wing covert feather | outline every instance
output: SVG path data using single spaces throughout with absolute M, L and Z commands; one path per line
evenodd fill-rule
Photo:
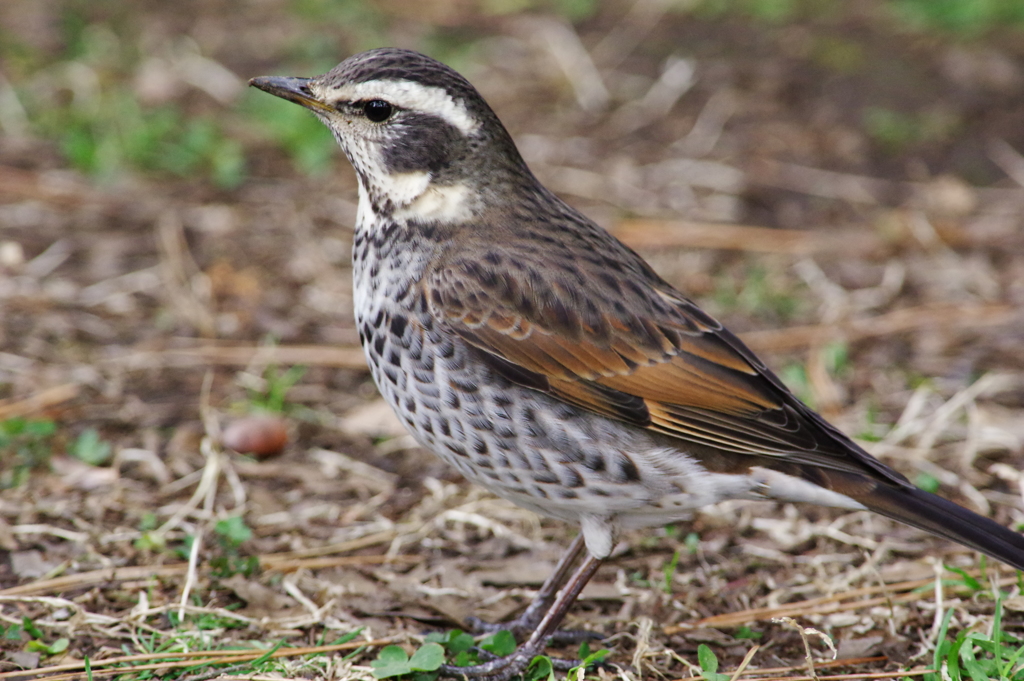
M 623 277 L 608 277 L 594 260 L 572 258 L 568 267 L 555 248 L 551 254 L 536 253 L 534 262 L 517 264 L 491 268 L 480 262 L 454 259 L 434 268 L 422 283 L 432 313 L 482 353 L 497 358 L 492 364 L 514 381 L 546 392 L 568 403 L 679 439 L 739 454 L 776 457 L 856 472 L 871 471 L 904 485 L 904 478 L 862 452 L 855 444 L 796 399 L 741 341 L 654 274 L 635 254 L 616 243 L 633 269 Z

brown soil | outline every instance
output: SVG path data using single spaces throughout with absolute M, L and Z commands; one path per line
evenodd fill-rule
M 489 497 L 412 443 L 383 406 L 362 364 L 351 316 L 349 253 L 356 200 L 353 175 L 339 155 L 326 175 L 304 176 L 236 100 L 224 104 L 190 84 L 181 54 L 193 51 L 243 79 L 344 56 L 374 40 L 432 50 L 478 83 L 542 181 L 638 249 L 667 278 L 738 332 L 814 406 L 911 479 L 941 482 L 940 492 L 1007 525 L 1024 521 L 1021 493 L 1024 432 L 1024 118 L 1024 50 L 1010 37 L 968 44 L 882 30 L 871 3 L 844 17 L 780 25 L 659 12 L 656 3 L 611 2 L 574 28 L 552 15 L 489 15 L 466 3 L 388 1 L 372 13 L 326 23 L 277 0 L 238 6 L 216 2 L 71 5 L 17 0 L 0 8 L 0 25 L 43 54 L 32 74 L 8 64 L 16 88 L 50 88 L 74 62 L 60 25 L 68 11 L 138 53 L 136 65 L 97 74 L 151 93 L 189 113 L 216 116 L 247 153 L 249 176 L 237 189 L 219 189 L 205 178 L 136 173 L 101 182 L 74 171 L 54 141 L 0 126 L 0 421 L 20 417 L 57 423 L 48 450 L 29 471 L 13 446 L 4 450 L 0 472 L 25 478 L 0 494 L 0 626 L 34 622 L 48 643 L 67 636 L 67 651 L 33 658 L 24 632 L 2 640 L 1 671 L 145 652 L 152 642 L 188 641 L 187 647 L 313 645 L 365 626 L 361 639 L 388 639 L 413 649 L 422 634 L 456 626 L 470 613 L 497 620 L 524 605 L 575 530 Z M 875 516 L 808 507 L 733 502 L 696 512 L 691 523 L 629 536 L 571 613 L 569 624 L 607 633 L 612 663 L 673 678 L 690 675 L 698 644 L 708 643 L 730 674 L 756 644 L 747 670 L 777 668 L 775 677 L 803 678 L 805 634 L 820 674 L 880 672 L 930 664 L 937 609 L 955 608 L 951 628 L 987 630 L 994 612 L 990 591 L 931 590 L 938 562 L 971 570 L 977 555 Z M 260 406 L 292 365 L 307 368 L 285 397 L 286 447 L 259 459 L 222 448 L 219 433 Z M 367 677 L 372 646 L 350 660 L 330 652 L 281 673 L 316 678 Z M 986 575 L 1012 593 L 1002 627 L 1020 636 L 1019 588 L 1009 569 L 988 562 Z M 93 467 L 73 455 L 74 443 L 90 427 L 112 448 L 112 461 Z M 253 535 L 227 548 L 215 523 L 239 515 Z M 250 555 L 262 565 L 251 577 L 217 570 Z M 835 669 L 817 633 L 829 636 L 846 662 Z M 897 112 L 894 138 L 878 132 L 881 111 Z M 194 570 L 187 569 L 189 536 L 197 545 Z

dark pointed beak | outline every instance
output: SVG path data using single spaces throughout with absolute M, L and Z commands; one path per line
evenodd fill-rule
M 262 76 L 253 78 L 249 81 L 249 85 L 281 98 L 298 104 L 312 110 L 332 110 L 331 107 L 316 99 L 309 87 L 310 78 L 292 77 Z

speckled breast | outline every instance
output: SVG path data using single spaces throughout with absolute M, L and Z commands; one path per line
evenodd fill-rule
M 428 257 L 421 254 L 427 246 L 403 241 L 396 231 L 386 230 L 387 234 L 357 235 L 354 247 L 354 291 L 356 323 L 370 369 L 380 392 L 420 444 L 459 470 L 465 477 L 522 506 L 548 516 L 577 521 L 582 515 L 612 516 L 639 512 L 661 517 L 667 509 L 661 504 L 673 497 L 671 516 L 679 513 L 680 506 L 693 507 L 710 501 L 681 488 L 674 471 L 652 469 L 643 453 L 663 447 L 650 434 L 578 408 L 512 382 L 494 371 L 474 348 L 431 314 L 421 284 Z

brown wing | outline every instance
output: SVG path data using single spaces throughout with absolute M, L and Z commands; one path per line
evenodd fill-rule
M 480 254 L 477 262 L 460 255 L 441 262 L 423 281 L 425 299 L 434 315 L 476 348 L 491 366 L 510 380 L 584 408 L 734 457 L 710 456 L 731 470 L 742 469 L 745 455 L 751 464 L 768 467 L 848 496 L 871 510 L 978 550 L 1024 570 L 1024 537 L 953 503 L 919 489 L 867 453 L 794 397 L 768 369 L 735 337 L 656 276 L 638 256 L 597 228 L 551 234 L 549 230 L 530 231 L 527 223 L 525 238 L 516 243 L 517 233 L 511 233 L 509 242 L 458 250 Z
M 723 451 L 746 455 L 784 457 L 795 463 L 809 463 L 852 472 L 870 472 L 902 485 L 905 479 L 870 456 L 799 401 L 735 336 L 656 276 L 633 252 L 610 240 L 600 246 L 619 250 L 617 258 L 569 253 L 562 243 L 552 242 L 548 251 L 522 249 L 490 245 L 480 261 L 456 255 L 431 272 L 424 282 L 425 294 L 434 314 L 480 351 L 494 367 L 513 381 L 546 392 L 569 403 L 658 432 Z

